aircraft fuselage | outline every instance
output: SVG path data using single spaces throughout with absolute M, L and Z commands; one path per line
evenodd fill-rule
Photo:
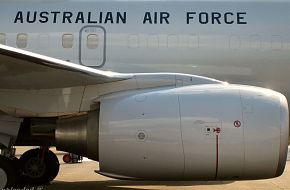
M 135 72 L 176 72 L 200 75 L 234 83 L 254 85 L 273 89 L 282 92 L 290 98 L 290 88 L 288 84 L 290 67 L 290 1 L 183 1 L 68 1 L 36 2 L 22 1 L 10 3 L 6 2 L 1 3 L 0 12 L 1 19 L 0 42 L 7 45 L 65 60 L 105 70 L 130 73 Z

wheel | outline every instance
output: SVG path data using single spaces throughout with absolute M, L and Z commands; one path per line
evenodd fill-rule
M 16 186 L 17 174 L 16 169 L 14 166 L 13 161 L 5 157 L 1 156 L 0 157 L 0 189 L 2 189 L 14 187 Z
M 23 176 L 26 182 L 30 185 L 43 185 L 48 183 L 55 179 L 59 171 L 59 163 L 58 159 L 55 154 L 51 151 L 47 151 L 43 152 L 42 150 L 38 149 L 33 149 L 26 152 L 21 156 L 19 161 L 22 173 Z
M 59 162 L 57 156 L 51 151 L 45 151 L 43 154 L 43 151 L 39 149 L 33 149 L 26 152 L 21 156 L 19 161 L 23 177 L 24 177 L 26 182 L 30 185 L 43 185 L 48 183 L 55 179 L 59 171 Z

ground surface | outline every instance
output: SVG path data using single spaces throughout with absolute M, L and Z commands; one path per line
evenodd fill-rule
M 275 179 L 265 180 L 249 181 L 227 182 L 219 181 L 215 182 L 169 182 L 127 181 L 123 181 L 111 179 L 94 173 L 94 170 L 98 169 L 98 162 L 84 162 L 80 164 L 61 164 L 61 170 L 57 178 L 53 181 L 51 185 L 44 188 L 50 190 L 115 190 L 148 189 L 152 190 L 167 189 L 177 189 L 206 190 L 210 190 L 214 189 L 221 190 L 273 190 L 290 189 L 290 162 L 287 163 L 286 169 L 284 173 L 281 177 Z
M 37 188 L 37 190 L 106 190 L 121 190 L 144 189 L 156 190 L 165 189 L 178 189 L 203 190 L 282 190 L 290 190 L 290 161 L 287 162 L 286 168 L 284 173 L 281 177 L 273 179 L 268 180 L 246 181 L 238 181 L 236 182 L 232 181 L 228 182 L 222 181 L 198 182 L 161 182 L 139 181 L 126 181 L 116 180 L 99 175 L 94 172 L 94 170 L 98 170 L 98 163 L 91 161 L 86 161 L 80 164 L 65 164 L 61 161 L 60 172 L 57 178 L 49 185 L 42 188 Z M 60 161 L 62 157 L 62 153 L 57 153 Z M 18 149 L 18 153 L 22 153 L 22 149 Z

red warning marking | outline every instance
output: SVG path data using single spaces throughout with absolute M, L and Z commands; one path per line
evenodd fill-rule
M 241 122 L 238 120 L 234 122 L 234 126 L 237 128 L 241 127 Z
M 215 130 L 214 128 L 214 133 L 215 131 L 218 135 L 221 131 L 221 129 L 220 128 L 216 128 Z
M 219 138 L 218 140 L 218 135 L 216 135 L 216 169 L 215 174 L 215 178 L 216 180 L 218 176 L 219 164 L 219 140 L 218 142 Z M 217 129 L 219 129 L 218 127 Z

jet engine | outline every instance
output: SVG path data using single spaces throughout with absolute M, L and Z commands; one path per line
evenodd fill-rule
M 283 173 L 287 155 L 289 120 L 287 99 L 281 94 L 267 89 L 247 86 L 220 84 L 199 85 L 176 88 L 165 88 L 130 91 L 111 94 L 96 100 L 100 105 L 99 110 L 86 116 L 80 116 L 73 125 L 68 126 L 71 121 L 59 121 L 56 128 L 56 145 L 58 149 L 68 151 L 87 156 L 100 162 L 100 174 L 114 178 L 125 179 L 172 180 L 229 180 L 262 179 L 277 177 Z

